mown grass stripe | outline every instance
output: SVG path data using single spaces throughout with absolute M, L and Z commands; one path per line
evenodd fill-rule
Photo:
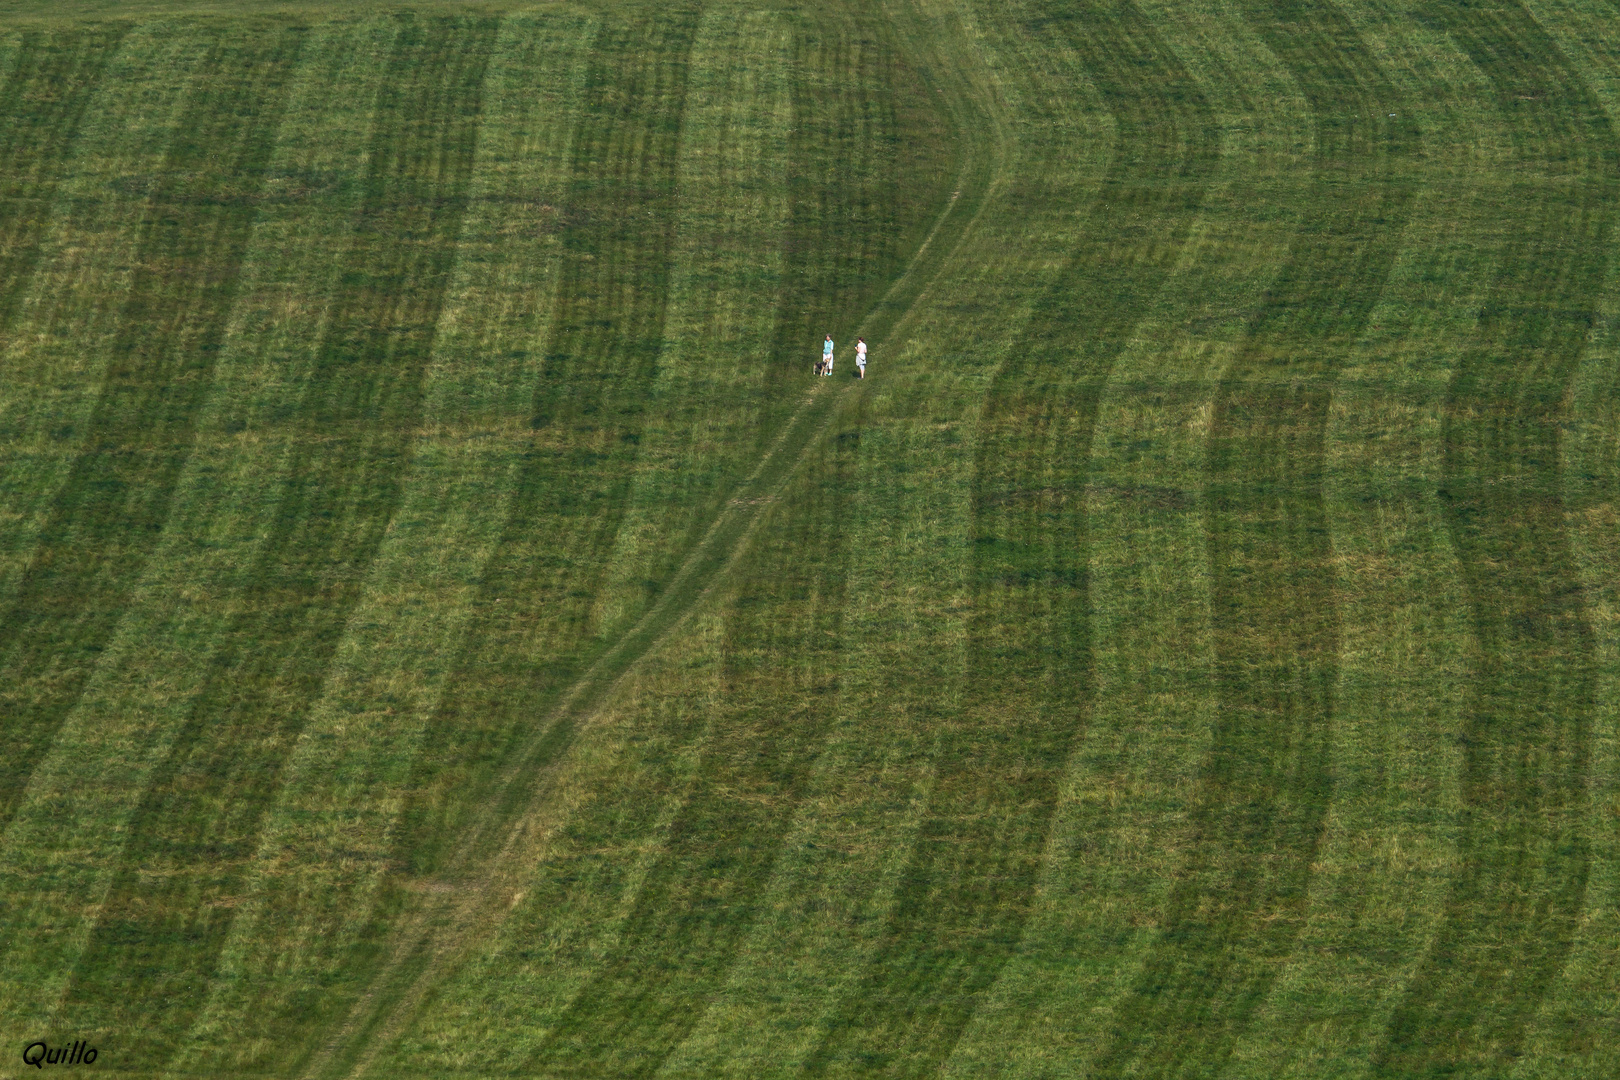
M 1330 795 L 1326 749 L 1334 708 L 1338 634 L 1322 488 L 1324 437 L 1332 379 L 1377 302 L 1395 256 L 1412 189 L 1407 172 L 1416 134 L 1402 99 L 1369 59 L 1354 29 L 1337 9 L 1282 4 L 1248 11 L 1257 29 L 1295 78 L 1316 117 L 1314 197 L 1287 264 L 1252 323 L 1245 347 L 1222 382 L 1212 422 L 1207 490 L 1217 676 L 1222 699 L 1193 817 L 1193 847 L 1183 879 L 1171 896 L 1162 932 L 1130 997 L 1118 1009 L 1109 1048 L 1097 1061 L 1096 1074 L 1203 1075 L 1219 1069 L 1268 991 L 1281 958 L 1292 948 Z
M 81 453 L 57 496 L 10 610 L 0 624 L 0 669 L 7 673 L 0 704 L 8 719 L 0 734 L 0 826 L 16 811 L 31 770 L 74 705 L 111 634 L 167 516 L 177 478 L 191 450 L 198 411 L 209 390 L 285 96 L 286 75 L 303 37 L 294 29 L 215 43 L 181 122 L 142 224 L 137 269 Z
M 0 335 L 7 333 L 30 276 L 41 255 L 43 237 L 53 209 L 66 160 L 77 139 L 86 111 L 110 60 L 129 30 L 127 23 L 58 32 L 31 30 L 24 32 L 12 70 L 0 91 L 0 234 Z
M 976 1005 L 1015 949 L 1030 909 L 1058 784 L 1091 693 L 1083 493 L 1098 400 L 1112 366 L 1176 261 L 1218 157 L 1209 106 L 1195 83 L 1132 4 L 1097 6 L 1059 21 L 1116 122 L 1116 155 L 1067 266 L 1050 288 L 989 386 L 975 459 L 973 607 L 968 663 L 973 681 L 960 718 L 943 723 L 929 808 L 873 968 L 842 1009 L 809 1069 L 911 1074 L 934 1070 L 948 1056 Z M 1071 317 L 1076 302 L 1089 312 L 1081 327 Z
M 424 381 L 423 425 L 409 434 L 413 444 L 400 502 L 373 564 L 266 821 L 209 997 L 174 1070 L 209 1075 L 296 1075 L 321 1048 L 321 1037 L 367 986 L 386 944 L 376 905 L 386 899 L 394 830 L 425 720 L 434 710 L 478 595 L 477 579 L 504 527 L 514 451 L 528 436 L 529 405 L 561 246 L 551 226 L 566 173 L 577 89 L 594 20 L 550 15 L 505 18 L 485 75 L 479 134 L 456 259 Z M 345 148 L 364 164 L 364 129 L 357 148 L 338 125 L 355 111 L 370 119 L 370 97 L 354 90 L 386 76 L 387 48 L 357 64 L 356 43 L 390 37 L 391 18 L 334 28 L 319 52 L 336 67 L 306 65 L 303 80 L 313 90 L 309 136 L 320 151 Z M 319 245 L 319 222 L 293 213 L 298 233 Z M 285 138 L 277 156 L 302 157 Z M 276 244 L 256 238 L 253 260 Z
M 1475 341 L 1459 362 L 1445 406 L 1442 504 L 1467 586 L 1478 650 L 1463 729 L 1463 864 L 1446 904 L 1444 925 L 1390 1025 L 1376 1062 L 1381 1075 L 1502 1075 L 1520 1053 L 1525 1030 L 1568 955 L 1583 905 L 1592 854 L 1585 829 L 1586 789 L 1596 679 L 1593 635 L 1567 533 L 1561 450 L 1569 386 L 1586 345 L 1606 271 L 1605 249 L 1613 232 L 1618 154 L 1612 126 L 1581 77 L 1534 19 L 1517 4 L 1483 10 L 1435 3 L 1423 13 L 1451 35 L 1491 82 L 1523 167 L 1511 191 L 1518 214 L 1503 230 L 1496 279 L 1481 309 Z
M 1174 50 L 1208 101 L 1223 152 L 1177 266 L 1115 362 L 1094 423 L 1085 493 L 1090 660 L 1096 686 L 1062 781 L 1024 936 L 994 987 L 987 992 L 943 1071 L 947 1076 L 1016 1076 L 1085 1071 L 1106 1042 L 1114 1004 L 1128 992 L 1151 945 L 1183 857 L 1182 834 L 1215 704 L 1202 492 L 1210 411 L 1221 374 L 1240 350 L 1245 328 L 1288 250 L 1302 187 L 1309 113 L 1290 76 L 1236 13 L 1218 3 L 1141 4 L 1144 16 Z M 1256 221 L 1253 207 L 1279 208 Z M 1075 311 L 1091 307 L 1081 293 Z
M 726 608 L 726 708 L 711 723 L 692 790 L 669 828 L 665 851 L 639 892 L 616 951 L 528 1066 L 645 1076 L 658 1069 L 703 1014 L 749 927 L 829 721 L 847 534 L 837 524 L 856 441 L 840 440 L 827 452 L 832 460 L 795 483 L 794 507 L 783 507 L 768 541 L 750 553 L 740 594 Z M 792 159 L 807 170 L 827 172 L 827 185 L 796 195 L 788 236 L 809 238 L 789 246 L 778 325 L 798 326 L 808 313 L 831 317 L 872 289 L 893 259 L 891 221 L 908 218 L 893 204 L 897 185 L 884 144 L 894 130 L 896 57 L 890 31 L 880 20 L 800 19 L 797 32 Z M 846 150 L 842 162 L 827 161 L 834 145 Z M 802 358 L 818 337 L 800 337 Z
M 648 1076 L 656 1072 L 704 1010 L 750 920 L 817 748 L 829 697 L 836 692 L 837 632 L 846 552 L 839 527 L 853 463 L 853 444 L 835 442 L 813 469 L 801 474 L 751 555 L 726 611 L 723 688 L 689 793 L 669 828 L 664 853 L 643 884 L 616 949 L 524 1069 L 541 1075 L 559 1071 L 589 1075 Z
M 1299 938 L 1229 1067 L 1234 1074 L 1294 1077 L 1364 1076 L 1385 1025 L 1438 927 L 1454 862 L 1461 754 L 1455 736 L 1462 719 L 1471 635 L 1465 591 L 1436 493 L 1442 456 L 1441 423 L 1447 386 L 1492 278 L 1489 251 L 1506 207 L 1499 171 L 1512 159 L 1488 82 L 1443 31 L 1413 23 L 1404 8 L 1375 5 L 1346 9 L 1381 68 L 1414 106 L 1425 137 L 1420 176 L 1398 258 L 1367 329 L 1336 376 L 1327 431 L 1324 487 L 1334 563 L 1341 645 L 1330 763 L 1333 790 Z
M 313 370 L 302 391 L 294 443 L 276 523 L 258 555 L 243 606 L 135 818 L 125 864 L 78 969 L 64 1016 L 118 1037 L 129 1060 L 157 1066 L 174 1051 L 200 1008 L 260 826 L 287 757 L 317 693 L 363 577 L 399 498 L 399 478 L 422 405 L 422 373 L 429 358 L 460 224 L 477 130 L 483 75 L 496 25 L 493 20 L 415 19 L 402 16 L 389 80 L 379 103 L 359 218 Z
M 481 583 L 479 609 L 468 644 L 428 730 L 398 851 L 414 875 L 441 871 L 472 814 L 477 814 L 514 741 L 604 643 L 591 616 L 610 547 L 617 534 L 639 449 L 643 410 L 663 344 L 673 240 L 675 168 L 686 91 L 687 63 L 697 23 L 695 8 L 680 7 L 604 19 L 588 61 L 561 223 L 563 251 L 545 358 L 534 393 L 530 425 L 536 433 L 522 452 L 505 528 Z
M 21 56 L 24 34 L 14 27 L 0 33 L 0 92 L 4 92 L 10 84 L 14 73 L 17 69 Z
M 0 340 L 0 566 L 0 613 L 12 608 L 54 507 L 85 444 L 110 359 L 129 332 L 121 318 L 138 274 L 147 218 L 177 126 L 191 105 L 195 77 L 207 62 L 218 28 L 183 23 L 135 27 L 112 58 L 82 122 L 75 150 L 68 153 L 55 197 L 57 207 L 40 239 L 42 249 L 13 313 L 11 329 Z
M 1620 327 L 1620 262 L 1610 258 L 1605 290 L 1597 310 L 1597 324 L 1571 385 L 1568 412 L 1570 425 L 1561 438 L 1566 507 L 1569 513 L 1572 552 L 1584 587 L 1588 618 L 1594 630 L 1596 685 L 1588 767 L 1587 828 L 1591 849 L 1584 912 L 1559 977 L 1526 1032 L 1514 1077 L 1530 1077 L 1541 1071 L 1571 1078 L 1605 1078 L 1620 1070 L 1620 1045 L 1612 1036 L 1620 1027 L 1620 999 L 1609 992 L 1620 980 L 1620 827 L 1620 626 L 1620 521 L 1615 494 L 1620 491 L 1620 369 L 1616 349 Z M 1620 117 L 1620 44 L 1607 31 L 1620 17 L 1615 5 L 1528 0 L 1525 7 L 1556 41 L 1606 111 L 1612 126 Z
M 791 128 L 784 54 L 789 39 L 781 15 L 722 6 L 706 8 L 693 45 L 677 170 L 679 197 L 664 350 L 648 396 L 633 491 L 596 609 L 634 611 L 651 585 L 668 579 L 665 563 L 691 546 L 738 475 L 746 471 L 767 378 L 763 363 L 775 320 L 774 306 L 757 302 L 759 289 L 777 292 L 780 264 L 773 252 L 784 224 L 787 131 Z M 695 751 L 718 692 L 689 687 L 697 663 L 705 686 L 718 682 L 718 634 L 700 633 L 696 659 L 689 635 L 610 702 L 569 751 L 556 783 L 567 795 L 548 798 L 551 839 L 522 877 L 520 904 L 452 976 L 377 1069 L 466 1067 L 468 1035 L 489 1052 L 475 1051 L 476 1068 L 515 1068 L 533 1050 L 614 941 L 637 883 L 659 854 L 657 838 L 678 806 Z M 622 748 L 603 761 L 603 742 Z M 621 616 L 598 616 L 605 626 Z
M 527 784 L 502 784 L 502 769 L 520 748 L 530 776 L 570 745 L 573 726 L 556 723 L 536 745 L 532 726 L 587 661 L 605 647 L 590 617 L 638 455 L 641 415 L 663 343 L 673 237 L 675 171 L 691 49 L 699 12 L 687 4 L 670 10 L 630 9 L 603 16 L 586 62 L 559 225 L 563 245 L 545 356 L 530 408 L 530 436 L 520 454 L 505 524 L 480 584 L 465 644 L 427 729 L 409 785 L 408 806 L 394 842 L 395 860 L 411 879 L 462 874 L 488 854 L 471 840 L 495 840 Z M 405 896 L 401 879 L 387 908 L 396 918 L 393 955 L 310 1069 L 319 1076 L 363 1071 L 406 1022 L 429 983 L 445 975 L 429 939 L 446 898 Z

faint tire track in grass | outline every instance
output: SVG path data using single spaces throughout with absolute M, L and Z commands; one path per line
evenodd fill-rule
M 1613 231 L 1617 154 L 1613 128 L 1580 76 L 1533 18 L 1516 4 L 1485 10 L 1435 4 L 1424 13 L 1450 34 L 1496 88 L 1498 108 L 1509 117 L 1522 170 L 1511 201 L 1521 212 L 1504 230 L 1496 278 L 1482 308 L 1475 342 L 1462 358 L 1450 387 L 1444 420 L 1445 476 L 1442 503 L 1467 586 L 1478 651 L 1463 732 L 1463 867 L 1453 883 L 1439 935 L 1393 1018 L 1376 1061 L 1381 1075 L 1502 1075 L 1521 1051 L 1526 1027 L 1565 962 L 1581 914 L 1591 858 L 1584 818 L 1595 682 L 1594 640 L 1567 531 L 1560 447 L 1570 385 L 1591 330 L 1607 265 L 1592 254 L 1606 249 Z
M 128 31 L 127 25 L 54 33 L 37 29 L 24 32 L 13 70 L 0 88 L 0 202 L 0 335 L 6 334 L 26 284 L 40 256 L 42 236 L 51 215 L 62 169 L 76 140 L 89 103 L 112 56 Z
M 773 503 L 812 449 L 820 444 L 858 387 L 817 384 L 804 404 L 786 419 L 753 472 L 736 486 L 734 495 L 672 576 L 669 585 L 645 614 L 571 682 L 541 723 L 531 725 L 520 746 L 512 751 L 493 785 L 494 794 L 438 877 L 463 882 L 456 891 L 420 908 L 396 929 L 394 952 L 368 993 L 310 1069 L 311 1076 L 367 1073 L 378 1050 L 395 1036 L 444 970 L 458 963 L 481 925 L 504 919 L 516 878 L 504 865 L 516 849 L 539 842 L 536 815 L 550 783 L 554 765 L 571 744 L 577 729 L 644 656 L 684 623 L 693 610 L 713 596 L 726 571 L 735 566 L 761 523 L 763 508 Z M 965 162 L 958 181 L 961 198 L 948 202 L 919 237 L 919 245 L 858 329 L 877 346 L 929 283 L 978 213 L 989 177 Z
M 723 978 L 780 846 L 781 837 L 818 748 L 829 697 L 836 694 L 837 634 L 846 556 L 840 525 L 853 465 L 854 442 L 835 443 L 770 516 L 777 526 L 766 530 L 748 555 L 726 609 L 723 690 L 690 791 L 669 827 L 666 847 L 638 894 L 617 950 L 560 1021 L 525 1071 L 535 1075 L 570 1074 L 636 1077 L 654 1074 L 709 1003 L 710 993 Z
M 969 648 L 970 671 L 984 688 L 965 704 L 963 718 L 942 734 L 931 803 L 873 969 L 842 1009 L 808 1067 L 812 1073 L 837 1069 L 910 1075 L 933 1071 L 947 1058 L 979 999 L 1015 949 L 1030 907 L 1059 779 L 1086 707 L 1088 658 L 1083 489 L 1098 398 L 1119 352 L 1176 261 L 1218 156 L 1208 105 L 1194 83 L 1133 5 L 1096 7 L 1061 23 L 1099 92 L 1115 114 L 1120 145 L 1079 244 L 993 380 L 984 410 L 973 493 L 975 613 Z M 1075 302 L 1084 302 L 1088 320 L 1078 328 L 1070 315 Z
M 198 412 L 210 387 L 250 233 L 301 32 L 260 30 L 265 37 L 217 42 L 204 66 L 203 84 L 187 106 L 141 227 L 135 278 L 81 453 L 56 497 L 15 600 L 0 625 L 0 709 L 8 717 L 0 732 L 0 827 L 14 814 L 34 763 L 54 738 L 112 633 L 153 542 L 167 518 L 175 484 L 193 443 Z
M 427 732 L 410 785 L 412 798 L 394 845 L 397 862 L 418 877 L 455 871 L 466 859 L 465 835 L 491 799 L 513 799 L 513 760 L 537 715 L 542 717 L 604 646 L 589 623 L 597 585 L 622 516 L 640 443 L 640 417 L 663 343 L 673 242 L 675 167 L 697 9 L 687 5 L 628 18 L 604 18 L 587 63 L 561 225 L 564 246 L 545 361 L 531 406 L 532 439 L 519 463 L 505 526 L 480 585 L 479 614 Z M 425 896 L 394 933 L 396 952 L 309 1068 L 315 1075 L 366 1067 L 380 1045 L 373 1035 L 397 1018 L 395 994 L 409 994 L 432 959 L 423 936 L 450 902 Z M 546 742 L 538 766 L 567 744 Z M 392 916 L 407 905 L 401 896 L 387 907 Z
M 598 584 L 621 519 L 639 449 L 641 415 L 662 347 L 673 239 L 675 158 L 686 91 L 686 63 L 698 17 L 690 7 L 602 26 L 586 76 L 561 235 L 565 244 L 546 357 L 532 404 L 535 433 L 520 462 L 505 528 L 481 583 L 481 617 L 429 729 L 412 783 L 413 801 L 396 847 L 401 861 L 420 876 L 438 871 L 452 843 L 488 792 L 493 776 L 536 711 L 543 712 L 603 644 L 589 622 Z
M 479 593 L 477 579 L 503 529 L 517 453 L 528 437 L 527 422 L 561 244 L 550 227 L 566 175 L 585 50 L 595 33 L 587 15 L 504 18 L 485 75 L 478 140 L 456 256 L 424 380 L 422 423 L 414 431 L 399 503 L 366 578 L 266 817 L 206 1004 L 169 1071 L 203 1075 L 296 1074 L 320 1047 L 320 1037 L 364 988 L 383 943 L 376 905 L 387 896 L 394 829 L 425 723 L 437 705 Z M 299 80 L 312 107 L 301 129 L 290 114 L 277 153 L 284 174 L 309 158 L 310 146 L 343 150 L 361 165 L 345 188 L 360 186 L 374 94 L 356 94 L 355 81 L 372 87 L 387 73 L 395 22 L 387 17 L 337 25 L 307 46 Z M 320 237 L 350 230 L 358 200 L 346 200 L 327 227 L 289 206 L 286 221 L 329 257 L 343 250 Z M 279 249 L 268 213 L 248 259 L 288 280 L 285 264 L 263 253 Z M 253 317 L 246 294 L 233 321 L 242 342 Z M 378 51 L 357 57 L 357 36 Z
M 391 68 L 395 76 L 379 104 L 359 219 L 314 366 L 300 401 L 300 438 L 293 449 L 276 523 L 261 550 L 238 615 L 184 724 L 136 814 L 122 870 L 70 987 L 63 1019 L 118 1039 L 124 1060 L 154 1068 L 172 1053 L 202 1003 L 263 818 L 294 740 L 314 700 L 364 574 L 397 502 L 399 478 L 421 407 L 421 385 L 454 252 L 475 140 L 483 73 L 496 23 L 489 20 L 419 20 L 402 16 Z
M 756 864 L 773 859 L 819 741 L 818 710 L 801 698 L 797 684 L 784 695 L 754 675 L 741 676 L 730 666 L 728 700 L 749 702 L 736 716 L 723 709 L 702 752 L 705 768 L 669 828 L 670 842 L 636 898 L 617 953 L 559 1022 L 528 1069 L 559 1068 L 641 1075 L 657 1068 L 708 1004 L 703 988 L 718 983 L 749 922 L 747 913 L 769 874 Z M 778 321 L 797 326 L 806 315 L 837 316 L 839 306 L 857 303 L 872 279 L 862 266 L 892 241 L 886 224 L 895 218 L 895 177 L 882 164 L 883 137 L 894 130 L 893 107 L 871 93 L 898 61 L 888 43 L 865 22 L 813 45 L 804 35 L 826 32 L 817 20 L 801 27 L 799 61 L 807 67 L 797 95 L 792 156 L 803 171 L 826 172 L 825 180 L 794 200 L 796 213 L 790 228 L 789 293 Z M 842 579 L 837 529 L 828 519 L 788 525 L 814 555 L 806 566 L 784 571 L 774 566 L 752 585 L 800 610 L 793 591 L 806 590 L 837 610 L 836 592 Z M 791 665 L 825 650 L 827 612 L 805 611 L 808 627 L 767 628 L 749 606 L 729 636 L 728 655 L 757 652 Z M 768 543 L 775 559 L 786 562 L 786 550 L 774 536 Z M 728 868 L 718 875 L 699 868 L 716 863 Z M 854 150 L 847 161 L 836 160 L 839 147 Z M 826 507 L 815 513 L 836 520 L 836 511 Z
M 1415 140 L 1412 120 L 1385 116 L 1406 111 L 1395 91 L 1369 63 L 1353 29 L 1335 8 L 1279 5 L 1249 10 L 1256 28 L 1294 76 L 1317 118 L 1316 192 L 1288 262 L 1250 328 L 1248 340 L 1220 388 L 1213 423 L 1207 485 L 1220 713 L 1202 775 L 1189 866 L 1171 897 L 1164 927 L 1133 992 L 1119 1007 L 1109 1048 L 1096 1064 L 1095 1075 L 1208 1075 L 1219 1071 L 1293 945 L 1328 801 L 1326 737 L 1332 720 L 1338 641 L 1322 489 L 1324 435 L 1332 377 L 1375 305 L 1394 259 L 1411 192 L 1404 170 Z

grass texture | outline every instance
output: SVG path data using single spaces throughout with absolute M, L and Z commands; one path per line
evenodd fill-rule
M 1611 1077 L 1620 1067 L 1620 331 L 1620 281 L 1611 259 L 1620 182 L 1620 10 L 1596 1 L 886 0 L 882 3 L 202 3 L 0 3 L 0 1006 L 11 1077 L 24 1043 L 88 1040 L 107 1076 Z M 840 343 L 835 377 L 810 375 L 824 333 Z M 855 336 L 872 345 L 868 379 L 852 379 Z

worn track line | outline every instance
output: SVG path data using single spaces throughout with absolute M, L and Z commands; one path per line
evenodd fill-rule
M 513 852 L 543 835 L 544 825 L 538 818 L 558 758 L 582 723 L 625 681 L 639 661 L 680 630 L 716 593 L 749 546 L 769 506 L 864 389 L 862 385 L 817 383 L 793 414 L 672 577 L 668 587 L 649 611 L 565 690 L 500 772 L 491 802 L 499 809 L 472 828 L 458 860 L 439 875 L 458 887 L 423 905 L 396 933 L 394 946 L 382 972 L 305 1075 L 360 1075 L 420 1005 L 441 972 L 455 965 L 476 940 L 481 940 L 507 914 L 515 881 L 503 872 Z M 991 175 L 971 154 L 965 157 L 954 197 L 937 218 L 905 269 L 855 331 L 878 349 L 914 307 L 982 211 Z M 364 1050 L 344 1047 L 364 1039 Z
M 1028 917 L 1060 779 L 1089 698 L 1089 622 L 1083 492 L 1098 401 L 1113 365 L 1177 260 L 1219 156 L 1208 104 L 1194 82 L 1132 4 L 1107 5 L 1057 20 L 1118 120 L 1120 147 L 1080 233 L 1083 237 L 991 383 L 976 460 L 973 505 L 975 611 L 969 648 L 971 669 L 981 690 L 963 709 L 965 720 L 942 734 L 931 801 L 877 958 L 807 1065 L 812 1074 L 840 1066 L 866 1073 L 914 1075 L 936 1070 L 952 1051 L 980 998 L 1012 955 Z M 1089 321 L 1077 329 L 1071 312 L 1085 306 Z

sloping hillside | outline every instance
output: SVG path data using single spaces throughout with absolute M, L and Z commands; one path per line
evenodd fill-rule
M 1620 1066 L 1620 519 L 1620 279 L 1612 266 L 1620 175 L 1620 12 L 1608 4 L 1006 2 L 469 4 L 39 3 L 0 3 L 0 1007 L 7 1046 L 87 1040 L 107 1076 L 675 1076 L 1612 1077 Z M 825 333 L 839 342 L 833 378 L 810 374 Z M 869 378 L 853 379 L 856 336 L 871 343 Z

